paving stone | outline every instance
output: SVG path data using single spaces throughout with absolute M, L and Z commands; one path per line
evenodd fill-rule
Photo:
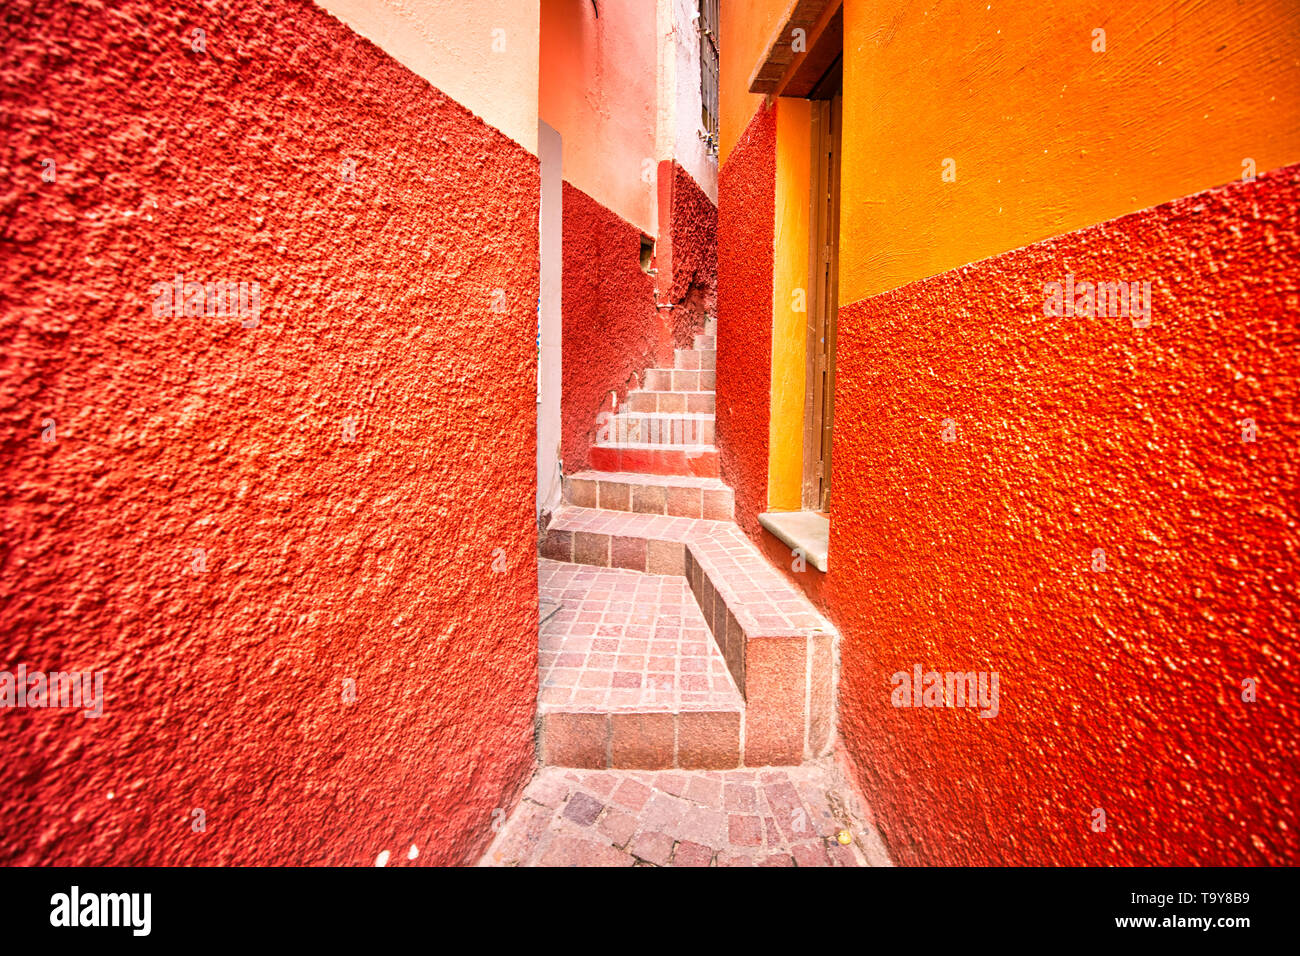
M 580 774 L 580 785 L 603 799 L 608 798 L 618 784 L 618 780 L 611 775 L 598 771 Z
M 656 783 L 658 789 L 663 792 L 680 797 L 685 795 L 689 782 L 689 778 L 686 774 L 674 773 L 665 773 Z
M 760 846 L 762 842 L 762 831 L 760 817 L 749 815 L 731 814 L 729 818 L 729 841 L 733 844 L 744 846 Z
M 575 770 L 543 766 L 481 860 L 483 866 L 626 866 L 630 865 L 719 866 L 836 866 L 889 865 L 882 843 L 866 818 L 865 803 L 827 770 L 817 765 L 792 768 L 790 773 L 763 771 L 703 771 Z M 848 828 L 857 842 L 845 847 L 813 825 L 823 807 L 837 829 Z M 792 815 L 788 839 L 779 821 L 782 811 Z M 815 806 L 801 832 L 798 815 Z M 845 820 L 834 820 L 830 807 L 844 808 Z M 534 794 L 555 805 L 550 806 L 531 798 Z
M 792 851 L 796 864 L 801 867 L 829 867 L 830 863 L 825 848 L 822 844 L 798 844 L 792 847 Z
M 682 841 L 677 844 L 672 860 L 673 866 L 698 867 L 705 867 L 710 866 L 714 853 L 710 847 L 689 841 Z
M 851 847 L 842 845 L 835 842 L 825 849 L 832 866 L 847 867 L 856 867 L 861 865 Z
M 631 866 L 635 862 L 631 856 L 613 847 L 580 838 L 562 834 L 556 836 L 542 857 L 538 865 L 552 867 L 598 867 Z
M 690 777 L 685 795 L 688 799 L 706 806 L 720 806 L 721 799 L 722 781 L 714 777 L 701 774 L 695 774 Z
M 727 815 L 718 808 L 696 806 L 687 812 L 681 823 L 676 829 L 675 834 L 678 838 L 713 846 L 723 845 L 727 837 Z
M 656 830 L 669 830 L 676 832 L 686 818 L 693 805 L 686 801 L 662 792 L 654 792 L 639 816 L 643 827 Z
M 729 783 L 724 784 L 723 802 L 725 810 L 753 813 L 757 805 L 757 789 L 753 786 L 742 783 Z
M 540 775 L 530 785 L 525 793 L 526 797 L 545 807 L 552 808 L 558 807 L 568 795 L 571 789 L 570 783 L 558 777 L 544 777 Z
M 604 808 L 601 803 L 584 793 L 579 791 L 570 798 L 563 811 L 564 818 L 571 820 L 581 826 L 591 826 Z
M 557 602 L 573 614 L 557 614 L 541 626 L 539 654 L 539 713 L 546 717 L 581 713 L 590 722 L 603 713 L 681 713 L 688 689 L 678 674 L 721 676 L 726 680 L 705 682 L 696 692 L 704 695 L 690 705 L 718 713 L 719 726 L 736 738 L 744 700 L 726 669 L 726 659 L 708 636 L 708 625 L 681 574 L 645 574 L 644 540 L 636 557 L 627 558 L 638 569 L 589 567 L 539 558 L 539 594 L 544 600 Z M 546 762 L 553 765 L 585 752 L 572 735 L 579 733 L 574 722 L 553 720 L 546 728 L 554 727 L 559 737 L 543 741 L 550 749 Z M 701 759 L 719 759 L 716 754 L 706 753 Z M 656 560 L 668 560 L 656 549 Z M 678 565 L 682 546 L 676 544 Z M 704 749 L 695 741 L 692 751 Z
M 811 832 L 812 826 L 807 811 L 803 806 L 795 787 L 788 779 L 766 786 L 764 790 L 770 812 L 786 841 L 792 842 L 807 837 Z
M 537 804 L 525 799 L 519 805 L 503 830 L 502 838 L 495 841 L 485 860 L 484 865 L 511 866 L 529 861 L 541 847 L 549 825 L 554 815 L 554 808 Z
M 637 819 L 634 815 L 617 810 L 611 807 L 607 809 L 597 825 L 601 833 L 608 837 L 615 846 L 625 847 L 635 832 L 637 825 Z
M 662 866 L 667 865 L 671 857 L 674 841 L 671 837 L 664 833 L 656 831 L 648 831 L 640 834 L 635 837 L 629 847 L 630 852 L 635 856 L 643 860 Z
M 650 797 L 652 791 L 650 787 L 633 779 L 626 778 L 618 781 L 618 785 L 612 794 L 611 798 L 614 803 L 634 812 L 640 811 Z M 616 775 L 610 774 L 611 778 Z

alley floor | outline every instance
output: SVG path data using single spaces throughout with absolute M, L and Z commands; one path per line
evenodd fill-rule
M 540 709 L 646 712 L 741 710 L 743 701 L 684 577 L 556 562 L 539 559 L 540 594 L 562 609 L 541 627 L 539 656 L 541 675 Z
M 842 783 L 830 760 L 801 766 L 723 771 L 675 771 L 575 770 L 559 767 L 542 767 L 478 865 L 485 866 L 890 866 L 888 855 L 854 792 Z

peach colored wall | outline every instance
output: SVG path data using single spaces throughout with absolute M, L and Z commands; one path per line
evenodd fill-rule
M 896 0 L 871 3 L 848 0 L 845 5 L 844 132 L 840 301 L 847 303 L 1002 252 L 1242 178 L 1244 159 L 1254 159 L 1259 173 L 1300 160 L 1300 6 L 1292 0 L 1249 0 L 1233 3 L 1170 2 L 1109 5 L 1103 10 L 1090 0 L 1060 0 L 1051 4 L 1009 4 L 967 0 L 932 7 Z M 941 181 L 943 159 L 955 159 L 956 182 Z M 1105 29 L 1106 52 L 1093 52 L 1093 29 Z
M 559 132 L 563 140 L 563 179 L 650 235 L 657 233 L 657 88 L 659 73 L 656 3 L 645 0 L 638 2 L 601 3 L 598 17 L 589 0 L 541 0 L 539 116 Z
M 537 153 L 537 122 L 539 23 L 537 3 L 512 0 L 314 0 L 324 9 L 415 73 L 533 153 Z

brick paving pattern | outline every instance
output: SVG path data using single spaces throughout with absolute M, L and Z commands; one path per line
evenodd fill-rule
M 540 712 L 559 709 L 569 712 L 667 711 L 740 709 L 744 703 L 685 578 L 539 560 L 539 581 L 542 599 L 560 602 L 562 609 L 543 625 L 540 636 Z
M 584 771 L 553 767 L 542 768 L 480 862 L 484 866 L 845 866 L 890 865 L 886 852 L 855 795 L 825 762 L 794 767 L 728 771 Z M 846 846 L 836 837 L 844 831 L 852 837 Z

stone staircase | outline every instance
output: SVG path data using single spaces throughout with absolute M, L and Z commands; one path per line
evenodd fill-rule
M 797 764 L 828 754 L 833 741 L 838 636 L 804 595 L 771 566 L 734 523 L 734 493 L 719 478 L 714 433 L 715 324 L 712 317 L 691 350 L 677 350 L 673 369 L 650 369 L 616 414 L 607 417 L 589 457 L 590 469 L 565 478 L 564 502 L 554 513 L 541 542 L 539 565 L 541 600 L 557 608 L 541 629 L 540 757 L 543 764 L 583 768 L 714 769 Z
M 693 349 L 676 349 L 674 369 L 647 369 L 641 388 L 632 391 L 618 413 L 607 417 L 589 454 L 590 466 L 597 471 L 646 475 L 687 475 L 718 478 L 718 456 L 714 441 L 715 411 L 715 338 L 712 328 L 717 319 L 709 318 L 704 335 L 696 336 Z

